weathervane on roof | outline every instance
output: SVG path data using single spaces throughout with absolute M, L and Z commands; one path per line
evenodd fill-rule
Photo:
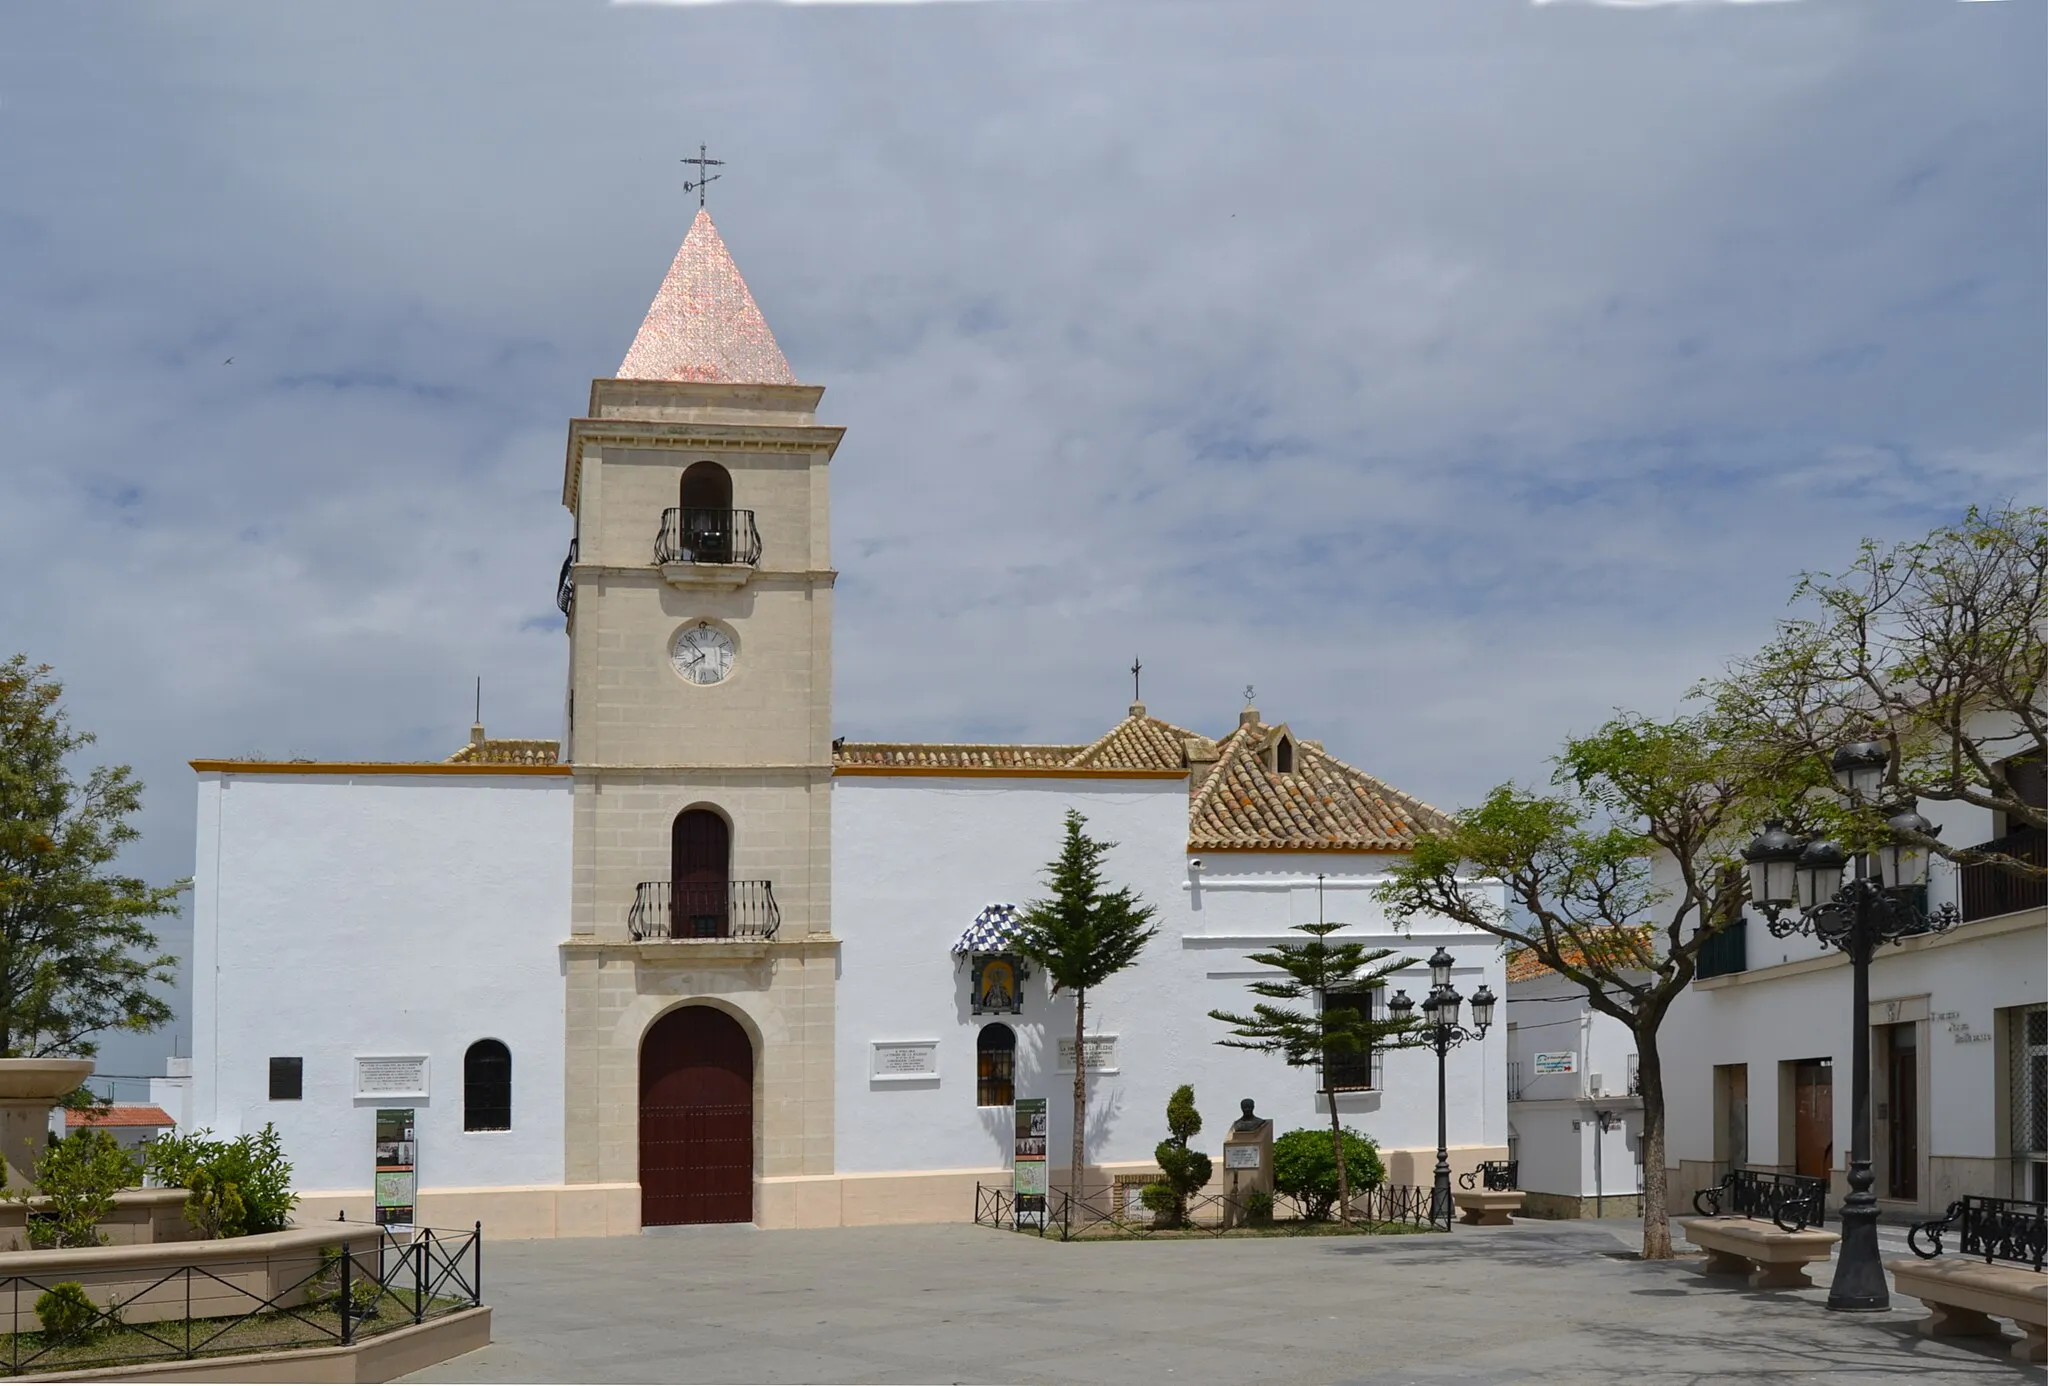
M 1142 668 L 1141 661 L 1135 657 L 1130 671 L 1133 676 L 1133 703 L 1142 701 L 1140 693 L 1140 676 Z
M 725 161 L 708 159 L 706 146 L 700 143 L 700 153 L 696 158 L 685 157 L 679 161 L 685 164 L 697 166 L 699 177 L 694 181 L 685 180 L 682 188 L 686 193 L 693 190 L 699 192 L 700 210 L 705 207 L 705 189 L 709 181 L 716 181 L 721 175 L 708 173 L 708 167 L 722 167 Z
M 1253 685 L 1248 683 L 1245 688 L 1245 697 L 1248 705 L 1255 701 L 1255 694 Z

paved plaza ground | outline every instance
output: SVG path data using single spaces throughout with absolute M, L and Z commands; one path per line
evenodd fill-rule
M 1735 1280 L 1701 1277 L 1697 1260 L 1644 1264 L 1629 1259 L 1640 1235 L 1632 1222 L 1534 1222 L 1441 1235 L 1062 1244 L 965 1225 L 768 1233 L 744 1227 L 699 1228 L 607 1240 L 499 1243 L 486 1248 L 485 1298 L 495 1309 L 493 1346 L 414 1376 L 417 1381 L 1424 1383 L 1808 1383 L 1915 1382 L 1915 1386 L 2043 1380 L 2042 1370 L 2012 1363 L 2001 1344 L 1925 1340 L 1911 1331 L 1920 1306 L 1904 1298 L 1886 1315 L 1830 1314 L 1822 1291 L 1752 1292 Z

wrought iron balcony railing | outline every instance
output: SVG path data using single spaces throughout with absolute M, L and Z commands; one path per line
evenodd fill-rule
M 760 561 L 761 547 L 752 510 L 719 510 L 673 507 L 664 510 L 656 544 L 656 562 L 663 565 L 684 563 L 756 565 Z
M 627 922 L 634 939 L 734 939 L 773 940 L 779 931 L 780 915 L 769 880 L 738 880 L 721 883 L 705 883 L 657 881 L 639 883 Z
M 1972 851 L 1997 855 L 2035 868 L 2033 874 L 1999 862 L 1981 862 L 1963 866 L 1959 871 L 1961 919 L 1966 922 L 2048 905 L 2048 875 L 2036 874 L 2048 867 L 2048 830 L 2027 827 L 1976 846 Z
M 557 597 L 557 605 L 564 616 L 568 618 L 572 609 L 575 586 L 573 568 L 577 560 L 578 541 L 572 539 L 568 553 L 561 567 L 558 578 Z

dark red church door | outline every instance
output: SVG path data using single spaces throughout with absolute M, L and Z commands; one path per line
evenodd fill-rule
M 753 1057 L 749 1038 L 736 1020 L 711 1007 L 688 1006 L 664 1015 L 646 1034 L 640 1054 L 639 1157 L 643 1226 L 752 1221 L 753 1131 Z

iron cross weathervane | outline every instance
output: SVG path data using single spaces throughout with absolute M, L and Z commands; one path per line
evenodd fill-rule
M 700 143 L 700 153 L 696 158 L 685 157 L 679 161 L 685 164 L 697 166 L 699 177 L 694 181 L 685 180 L 682 188 L 686 193 L 693 190 L 699 193 L 701 210 L 705 205 L 705 189 L 709 181 L 716 181 L 721 175 L 708 173 L 709 167 L 723 167 L 724 160 L 712 160 L 706 157 L 707 147 Z
M 1141 661 L 1134 657 L 1134 661 L 1130 671 L 1133 676 L 1134 683 L 1133 690 L 1133 702 L 1141 701 L 1139 680 L 1142 668 Z

